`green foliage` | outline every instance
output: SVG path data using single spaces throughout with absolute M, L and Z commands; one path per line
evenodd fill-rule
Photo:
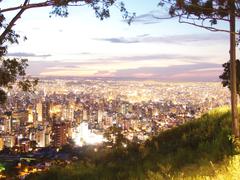
M 230 89 L 231 84 L 230 79 L 230 61 L 227 61 L 229 62 L 223 64 L 224 70 L 224 72 L 219 77 L 222 81 L 222 83 L 224 87 L 228 87 Z M 240 61 L 238 60 L 236 60 L 237 69 L 236 74 L 237 72 L 237 82 L 236 80 L 237 86 L 236 86 L 237 88 L 237 92 L 239 96 L 240 94 Z
M 226 164 L 229 162 L 225 159 L 231 159 L 232 156 L 239 153 L 235 147 L 236 143 L 229 138 L 231 135 L 231 123 L 229 111 L 225 108 L 219 108 L 204 115 L 200 118 L 170 130 L 161 133 L 144 144 L 130 143 L 127 148 L 118 149 L 118 151 L 105 152 L 104 150 L 97 152 L 103 156 L 96 159 L 90 157 L 86 160 L 83 159 L 78 162 L 68 166 L 65 168 L 58 168 L 56 167 L 45 173 L 37 175 L 33 175 L 28 179 L 47 179 L 50 177 L 56 179 L 177 179 L 183 177 L 194 177 L 211 176 L 216 175 L 217 170 L 213 168 L 212 164 Z
M 210 0 L 193 0 L 189 1 L 183 0 L 168 0 L 170 1 L 161 0 L 159 4 L 160 5 L 162 6 L 166 4 L 166 3 L 170 3 L 171 4 L 170 9 L 171 9 L 171 13 L 169 14 L 176 15 L 179 13 L 183 14 L 194 15 L 200 17 L 200 18 L 205 17 L 218 18 L 222 18 L 228 16 L 228 12 L 231 7 L 229 2 L 228 1 Z M 236 1 L 236 5 L 239 5 L 239 3 L 240 2 Z M 235 7 L 238 8 L 238 6 Z
M 68 10 L 68 6 L 70 5 L 81 6 L 86 4 L 90 7 L 92 8 L 95 13 L 96 17 L 102 20 L 110 17 L 110 7 L 116 4 L 122 14 L 122 17 L 129 20 L 127 21 L 130 23 L 135 15 L 134 13 L 132 14 L 129 13 L 125 7 L 125 5 L 123 2 L 117 3 L 117 0 L 55 0 L 54 4 L 53 5 L 53 9 L 51 13 L 50 14 L 50 18 L 52 15 L 56 15 L 62 17 L 67 17 L 69 13 Z M 82 4 L 78 4 L 82 2 L 84 3 Z
M 6 59 L 2 57 L 0 60 L 1 64 L 0 71 L 0 86 L 2 89 L 0 89 L 0 104 L 1 104 L 5 103 L 7 99 L 6 90 L 12 89 L 13 87 L 16 83 L 17 81 L 18 86 L 24 91 L 33 92 L 38 82 L 38 80 L 37 79 L 33 80 L 31 80 L 25 77 L 26 73 L 25 72 L 26 67 L 28 66 L 27 61 L 26 59 L 20 59 L 16 58 L 12 59 Z M 3 87 L 4 88 L 6 89 L 4 91 Z
M 3 164 L 0 163 L 0 172 L 5 171 L 6 168 L 5 168 Z
M 233 136 L 229 136 L 229 140 L 231 141 L 235 148 L 235 150 L 239 155 L 240 153 L 240 139 L 235 137 L 232 135 Z
M 111 126 L 113 127 L 109 127 L 104 134 L 104 136 L 107 140 L 107 142 L 103 143 L 107 146 L 111 146 L 112 148 L 118 150 L 116 149 L 121 149 L 125 147 L 129 144 L 129 140 L 123 135 L 122 128 L 115 126 Z
M 24 76 L 25 74 L 25 69 L 27 65 L 26 62 L 28 61 L 25 59 L 1 59 L 2 63 L 2 65 L 0 71 L 0 78 L 1 78 L 0 82 L 0 86 L 3 86 L 8 88 L 12 88 L 13 82 L 14 84 L 18 76 Z
M 188 24 L 207 29 L 207 30 L 214 31 L 218 31 L 229 32 L 228 30 L 222 29 L 218 27 L 212 27 L 218 23 L 218 21 L 225 22 L 229 22 L 229 18 L 228 17 L 231 11 L 234 12 L 234 13 L 236 17 L 240 17 L 240 1 L 212 0 L 160 0 L 159 4 L 157 5 L 166 7 L 170 10 L 168 12 L 171 17 L 178 17 L 179 22 Z

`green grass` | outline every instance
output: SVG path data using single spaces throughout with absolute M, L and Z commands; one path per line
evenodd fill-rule
M 126 149 L 119 149 L 108 154 L 103 157 L 99 156 L 96 158 L 92 157 L 87 160 L 83 160 L 64 168 L 56 167 L 45 173 L 38 175 L 34 175 L 28 178 L 31 179 L 59 179 L 131 179 L 190 179 L 192 178 L 197 179 L 205 177 L 216 177 L 216 174 L 227 173 L 226 167 L 235 167 L 229 170 L 230 174 L 234 172 L 234 168 L 238 167 L 239 163 L 236 165 L 235 161 L 232 163 L 235 157 L 239 157 L 234 145 L 230 139 L 231 133 L 231 123 L 229 110 L 225 107 L 221 107 L 211 111 L 200 118 L 180 126 L 161 133 L 144 144 L 132 144 Z

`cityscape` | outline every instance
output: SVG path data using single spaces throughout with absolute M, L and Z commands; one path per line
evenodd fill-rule
M 13 180 L 144 180 L 170 180 L 188 179 L 199 180 L 240 179 L 240 103 L 240 70 L 239 49 L 240 35 L 239 30 L 240 0 L 151 0 L 147 1 L 131 0 L 32 0 L 7 1 L 0 0 L 0 171 L 0 179 Z
M 4 157 L 5 161 L 21 162 L 20 159 L 23 158 L 20 154 L 24 154 L 25 158 L 33 158 L 37 159 L 43 156 L 49 156 L 48 152 L 42 150 L 50 147 L 54 152 L 46 162 L 37 163 L 33 165 L 32 169 L 41 171 L 49 168 L 50 164 L 49 159 L 55 159 L 58 149 L 69 143 L 73 143 L 75 147 L 80 147 L 92 145 L 99 146 L 110 139 L 105 139 L 105 134 L 111 126 L 118 127 L 126 139 L 132 142 L 142 143 L 161 132 L 178 126 L 199 117 L 213 108 L 230 104 L 229 99 L 229 90 L 222 87 L 221 83 L 216 82 L 202 83 L 176 83 L 152 81 L 127 81 L 105 80 L 104 79 L 94 80 L 84 79 L 86 80 L 46 79 L 40 81 L 34 93 L 12 90 L 8 95 L 8 102 L 3 106 L 1 106 L 0 127 L 0 148 Z M 27 172 L 19 172 L 21 177 L 33 172 L 28 170 Z M 6 155 L 4 148 L 12 153 Z M 68 157 L 66 161 L 70 161 L 73 157 Z

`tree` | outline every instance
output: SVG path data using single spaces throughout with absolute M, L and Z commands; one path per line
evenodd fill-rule
M 116 126 L 116 125 L 109 127 L 105 133 L 104 132 L 104 136 L 107 140 L 108 141 L 104 143 L 109 146 L 110 146 L 114 149 L 116 150 L 117 149 L 122 149 L 128 145 L 129 145 L 129 141 L 124 135 L 121 128 Z
M 235 27 L 235 19 L 240 17 L 240 0 L 160 0 L 158 5 L 168 7 L 169 11 L 170 18 L 177 17 L 179 22 L 188 24 L 192 25 L 212 31 L 217 32 L 226 32 L 230 34 L 230 66 L 231 98 L 232 122 L 232 133 L 235 137 L 239 138 L 239 127 L 237 107 L 237 103 L 236 70 L 236 35 L 237 33 Z M 229 24 L 229 29 L 220 29 L 215 26 L 219 21 L 224 22 Z M 160 17 L 156 17 L 154 18 L 163 19 Z
M 221 79 L 222 79 L 222 83 L 224 87 L 228 87 L 230 90 L 231 85 L 230 78 L 230 61 L 227 61 L 229 62 L 223 64 L 224 70 L 223 74 L 218 77 Z M 236 84 L 237 82 L 236 88 L 237 86 L 237 92 L 240 97 L 240 61 L 238 60 L 236 60 L 237 68 L 237 80 Z
M 24 12 L 31 9 L 45 7 L 51 7 L 54 9 L 50 12 L 50 16 L 55 15 L 63 17 L 67 17 L 69 12 L 68 11 L 68 6 L 82 6 L 87 5 L 95 11 L 96 17 L 102 20 L 106 18 L 110 17 L 110 12 L 109 8 L 114 5 L 118 7 L 122 13 L 124 18 L 132 19 L 122 2 L 117 4 L 117 0 L 41 0 L 37 1 L 27 0 L 22 0 L 22 3 L 16 0 L 16 6 L 3 9 L 0 9 L 0 67 L 0 104 L 3 104 L 7 100 L 6 91 L 12 88 L 17 83 L 20 88 L 24 91 L 34 91 L 35 87 L 37 83 L 37 79 L 33 80 L 27 77 L 25 70 L 28 65 L 26 59 L 18 59 L 20 58 L 9 59 L 4 57 L 7 53 L 7 48 L 9 44 L 18 44 L 21 36 L 14 31 L 14 27 L 16 23 L 21 17 Z M 16 15 L 8 22 L 6 22 L 5 14 L 12 11 Z M 0 0 L 0 4 L 5 1 Z M 26 36 L 22 38 L 26 41 Z

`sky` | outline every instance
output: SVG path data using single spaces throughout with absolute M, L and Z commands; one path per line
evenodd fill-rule
M 211 32 L 189 25 L 183 24 L 179 24 L 176 19 L 168 20 L 157 20 L 151 16 L 166 16 L 166 9 L 157 6 L 159 0 L 126 0 L 125 5 L 129 12 L 136 12 L 136 17 L 130 26 L 124 21 L 118 8 L 114 6 L 110 9 L 111 17 L 102 21 L 96 18 L 93 10 L 88 6 L 69 8 L 69 15 L 67 18 L 55 17 L 56 16 L 49 17 L 50 8 L 46 8 L 32 9 L 25 12 L 16 24 L 14 28 L 20 35 L 28 37 L 26 41 L 22 41 L 18 44 L 9 45 L 8 52 L 8 57 L 16 57 L 27 58 L 29 61 L 28 74 L 35 76 L 68 76 L 91 77 L 106 77 L 129 78 L 156 79 L 166 81 L 219 81 L 218 77 L 223 70 L 222 64 L 229 60 L 229 42 L 227 33 L 217 32 Z M 7 7 L 16 6 L 13 1 L 4 1 L 0 4 L 2 8 Z M 10 19 L 16 12 L 12 12 L 5 15 Z M 227 28 L 226 24 L 218 24 L 219 28 Z M 33 0 L 33 2 L 40 2 L 40 0 Z

